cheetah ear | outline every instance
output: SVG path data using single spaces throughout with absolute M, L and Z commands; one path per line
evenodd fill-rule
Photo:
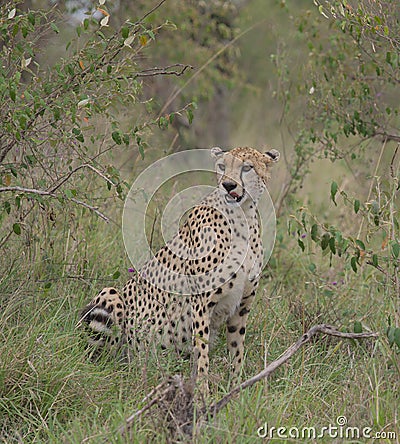
M 218 158 L 222 156 L 224 154 L 221 148 L 217 147 L 213 147 L 211 150 L 211 154 L 214 158 Z
M 280 158 L 280 154 L 279 151 L 275 150 L 276 149 L 272 149 L 268 151 L 264 155 L 268 157 L 269 162 L 278 162 Z

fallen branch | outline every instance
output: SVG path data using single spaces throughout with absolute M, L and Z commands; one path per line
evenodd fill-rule
M 164 412 L 163 417 L 169 418 L 170 429 L 182 434 L 190 435 L 192 430 L 194 414 L 193 388 L 193 384 L 186 384 L 180 375 L 175 375 L 162 382 L 145 397 L 142 401 L 143 407 L 130 416 L 118 430 L 121 435 L 126 434 L 132 426 L 134 422 L 155 405 Z M 355 339 L 374 338 L 378 337 L 378 333 L 371 332 L 367 333 L 347 333 L 338 331 L 335 327 L 324 324 L 320 324 L 312 327 L 300 338 L 283 353 L 279 358 L 272 362 L 261 372 L 237 386 L 221 399 L 219 401 L 201 409 L 197 408 L 198 414 L 197 418 L 199 422 L 205 422 L 211 419 L 233 399 L 237 394 L 261 380 L 267 378 L 278 368 L 292 357 L 302 346 L 311 341 L 312 338 L 318 334 L 322 334 L 347 339 Z
M 253 385 L 260 380 L 268 378 L 273 372 L 292 357 L 300 348 L 311 340 L 316 334 L 324 334 L 349 339 L 353 339 L 374 338 L 378 337 L 378 333 L 346 333 L 338 331 L 335 327 L 324 324 L 320 324 L 312 327 L 295 343 L 286 350 L 279 358 L 272 362 L 261 372 L 237 386 L 226 395 L 222 399 L 208 407 L 208 412 L 203 411 L 203 414 L 207 413 L 213 417 L 232 400 L 232 398 L 243 390 Z

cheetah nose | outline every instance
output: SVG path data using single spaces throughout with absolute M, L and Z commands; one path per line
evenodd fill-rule
M 225 188 L 228 193 L 229 193 L 236 188 L 237 184 L 230 182 L 223 182 L 222 184 L 224 188 Z

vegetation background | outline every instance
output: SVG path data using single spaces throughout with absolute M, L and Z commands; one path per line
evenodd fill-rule
M 168 374 L 190 374 L 189 363 L 164 354 L 139 356 L 132 366 L 103 357 L 95 363 L 88 359 L 84 337 L 77 326 L 80 308 L 103 286 L 121 285 L 130 277 L 121 234 L 121 211 L 130 184 L 147 165 L 169 153 L 218 145 L 225 149 L 242 145 L 277 148 L 284 155 L 271 180 L 270 191 L 276 204 L 278 233 L 272 258 L 264 272 L 247 335 L 247 358 L 243 377 L 253 375 L 278 356 L 313 324 L 328 323 L 349 332 L 378 331 L 378 341 L 358 343 L 324 338 L 309 345 L 268 380 L 244 392 L 207 426 L 193 431 L 194 442 L 260 442 L 256 429 L 266 424 L 271 427 L 327 427 L 343 415 L 350 427 L 369 427 L 386 442 L 399 442 L 400 313 L 398 192 L 399 188 L 400 11 L 396 0 L 340 2 L 254 0 L 244 1 L 146 1 L 52 2 L 33 0 L 4 2 L 0 6 L 0 267 L 0 440 L 5 443 L 54 442 L 126 442 L 114 432 L 140 404 L 144 396 Z M 133 442 L 165 442 L 187 438 L 171 436 L 155 413 L 135 425 Z M 213 398 L 218 399 L 228 388 L 228 362 L 222 337 L 212 356 L 211 375 Z M 161 209 L 170 196 L 166 195 L 156 203 Z M 320 442 L 344 442 L 327 437 Z M 357 437 L 346 442 L 365 442 Z

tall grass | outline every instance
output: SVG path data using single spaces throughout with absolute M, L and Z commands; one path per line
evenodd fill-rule
M 19 257 L 2 277 L 0 290 L 2 295 L 0 319 L 0 438 L 4 443 L 32 442 L 55 443 L 105 442 L 126 442 L 114 432 L 131 413 L 140 407 L 140 400 L 167 375 L 181 373 L 190 377 L 190 364 L 167 353 L 146 353 L 134 357 L 130 364 L 103 356 L 96 361 L 89 360 L 84 334 L 76 328 L 80 308 L 104 285 L 121 283 L 129 277 L 118 229 L 83 219 L 79 222 L 86 240 L 88 266 L 79 279 L 63 274 L 64 265 L 70 266 L 77 257 L 65 255 L 66 243 L 59 242 L 54 248 L 55 261 L 60 260 L 60 266 L 52 268 L 45 262 L 33 266 Z M 257 430 L 266 423 L 271 427 L 322 427 L 336 424 L 336 418 L 343 415 L 352 427 L 372 427 L 373 432 L 388 431 L 399 433 L 398 422 L 399 360 L 395 350 L 389 347 L 383 329 L 392 307 L 381 284 L 371 282 L 367 285 L 350 270 L 342 270 L 339 283 L 332 285 L 332 269 L 318 256 L 311 258 L 317 265 L 317 271 L 310 272 L 307 261 L 295 247 L 295 240 L 286 236 L 276 246 L 273 262 L 265 272 L 261 287 L 251 315 L 246 344 L 246 362 L 243 377 L 253 375 L 278 356 L 312 324 L 326 321 L 351 331 L 355 320 L 361 321 L 364 328 L 379 331 L 382 337 L 375 342 L 357 342 L 321 338 L 306 347 L 267 381 L 245 391 L 208 425 L 195 431 L 195 442 L 258 442 Z M 211 365 L 212 397 L 218 399 L 229 387 L 229 363 L 222 336 L 212 354 Z M 135 425 L 133 442 L 168 442 L 168 432 L 160 427 L 154 413 Z M 111 279 L 116 267 L 121 270 L 120 282 Z

